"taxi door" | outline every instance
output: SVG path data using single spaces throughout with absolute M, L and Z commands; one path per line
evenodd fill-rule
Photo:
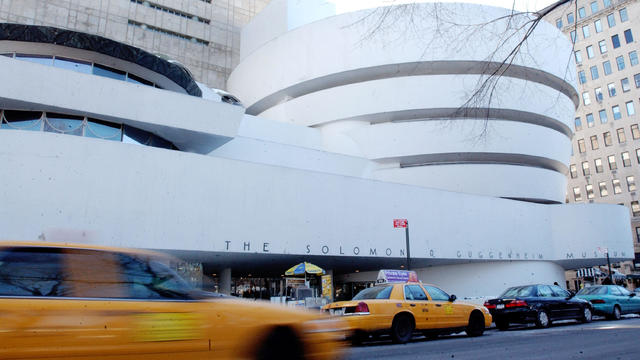
M 416 285 L 404 285 L 405 303 L 408 304 L 410 310 L 414 316 L 416 325 L 416 329 L 423 329 L 428 328 L 429 317 L 428 300 L 426 294 L 420 285 L 414 284 Z
M 463 315 L 462 311 L 449 301 L 449 295 L 440 289 L 436 287 L 428 285 L 423 285 L 424 288 L 429 295 L 431 301 L 429 303 L 429 311 L 433 320 L 430 328 L 447 328 L 465 326 L 468 321 L 462 319 Z

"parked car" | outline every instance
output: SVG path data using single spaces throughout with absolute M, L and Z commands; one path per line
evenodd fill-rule
M 149 359 L 161 357 L 165 359 L 333 359 L 340 356 L 340 345 L 344 337 L 344 326 L 338 321 L 322 314 L 290 309 L 270 304 L 244 301 L 195 290 L 166 265 L 166 258 L 151 252 L 92 246 L 44 243 L 0 243 L 0 359 L 39 359 L 43 358 L 74 359 L 116 358 L 121 359 Z
M 623 314 L 636 313 L 640 313 L 640 297 L 624 288 L 617 285 L 601 285 L 597 286 L 585 287 L 576 294 L 577 298 L 583 299 L 588 301 L 592 304 L 594 314 L 606 316 L 611 319 L 619 320 Z
M 455 333 L 464 331 L 470 336 L 481 336 L 486 328 L 491 325 L 491 316 L 488 310 L 482 306 L 456 301 L 455 295 L 450 295 L 433 285 L 423 284 L 417 281 L 417 276 L 413 276 L 413 281 L 393 282 L 384 282 L 361 291 L 350 301 L 335 302 L 324 306 L 323 309 L 333 315 L 338 316 L 347 322 L 350 336 L 356 344 L 371 335 L 389 334 L 395 343 L 405 343 L 410 340 L 414 331 L 418 331 L 430 336 Z M 400 270 L 389 270 L 400 273 Z
M 544 328 L 550 326 L 553 321 L 572 319 L 589 323 L 592 319 L 592 306 L 587 300 L 577 298 L 565 290 L 556 285 L 538 285 L 519 286 L 508 288 L 499 298 L 488 300 L 484 304 L 489 310 L 498 329 L 505 330 L 513 323 L 525 324 L 534 322 L 537 327 Z

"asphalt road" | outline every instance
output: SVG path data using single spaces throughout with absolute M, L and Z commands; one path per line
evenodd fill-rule
M 384 338 L 379 341 L 366 343 L 362 346 L 350 348 L 346 355 L 346 360 L 365 359 L 438 359 L 473 360 L 522 359 L 526 360 L 543 359 L 582 359 L 615 360 L 640 359 L 640 317 L 626 317 L 619 321 L 596 320 L 588 324 L 578 324 L 574 322 L 565 322 L 553 325 L 547 329 L 537 329 L 533 327 L 523 327 L 500 331 L 493 329 L 486 331 L 482 337 L 468 338 L 464 333 L 455 335 L 441 337 L 434 340 L 429 340 L 422 337 L 415 337 L 409 344 L 397 345 Z

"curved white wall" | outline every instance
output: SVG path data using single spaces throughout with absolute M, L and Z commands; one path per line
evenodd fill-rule
M 515 28 L 530 20 L 526 15 L 509 18 L 510 10 L 469 4 L 419 4 L 411 17 L 391 12 L 393 19 L 376 31 L 376 23 L 382 15 L 367 10 L 330 17 L 301 26 L 266 41 L 259 22 L 244 30 L 243 39 L 253 44 L 251 53 L 243 54 L 243 60 L 230 77 L 227 87 L 248 105 L 247 112 L 278 121 L 314 127 L 322 131 L 326 150 L 368 158 L 379 166 L 371 175 L 375 178 L 404 183 L 493 196 L 536 200 L 546 202 L 564 202 L 566 181 L 560 179 L 566 174 L 570 151 L 571 127 L 577 99 L 574 75 L 559 58 L 571 59 L 572 47 L 563 34 L 550 24 L 541 23 L 532 34 L 487 94 L 469 100 L 478 87 L 517 44 L 525 31 L 504 34 L 509 20 Z M 461 173 L 473 169 L 464 175 L 468 180 L 436 177 Z M 498 173 L 509 178 L 496 181 L 491 170 L 497 166 L 501 169 Z M 406 171 L 405 166 L 422 166 L 430 169 Z M 485 24 L 481 26 L 451 26 L 451 24 Z M 540 173 L 535 180 L 525 178 Z M 476 184 L 491 184 L 483 189 Z

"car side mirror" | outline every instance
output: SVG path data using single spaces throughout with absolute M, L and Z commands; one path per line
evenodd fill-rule
M 636 295 L 636 293 L 631 293 L 630 292 L 629 297 L 635 297 Z
M 449 301 L 449 302 L 453 302 L 457 299 L 456 295 L 452 294 L 451 296 L 450 294 Z

